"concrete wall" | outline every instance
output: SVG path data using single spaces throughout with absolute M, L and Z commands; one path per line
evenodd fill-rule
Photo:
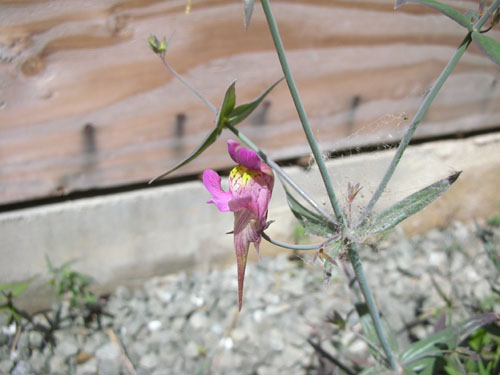
M 209 197 L 200 181 L 191 182 L 95 198 L 84 199 L 0 214 L 0 282 L 22 280 L 35 274 L 46 275 L 45 254 L 57 265 L 72 259 L 77 259 L 73 269 L 92 275 L 104 287 L 122 283 L 130 283 L 145 277 L 188 269 L 233 263 L 232 236 L 224 234 L 231 230 L 233 217 L 231 213 L 219 213 L 214 205 L 204 204 Z M 437 142 L 411 147 L 386 195 L 381 199 L 381 207 L 457 170 L 464 170 L 459 180 L 443 197 L 405 223 L 403 228 L 411 235 L 456 219 L 469 221 L 474 217 L 487 217 L 495 214 L 500 200 L 500 133 L 460 140 Z M 369 198 L 373 185 L 372 181 L 383 173 L 393 151 L 383 151 L 346 157 L 328 162 L 329 172 L 343 194 L 348 181 L 363 185 L 360 203 Z M 278 239 L 287 240 L 294 228 L 294 220 L 287 208 L 283 190 L 277 181 L 268 219 L 276 220 L 267 232 Z M 314 169 L 307 171 L 298 167 L 289 167 L 286 171 L 321 202 L 326 200 L 321 191 L 318 177 Z M 269 244 L 263 244 L 263 256 L 280 250 Z

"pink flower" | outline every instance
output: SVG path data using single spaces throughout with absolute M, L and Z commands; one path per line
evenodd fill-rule
M 213 197 L 206 203 L 214 203 L 221 212 L 233 211 L 235 215 L 234 228 L 234 243 L 238 272 L 238 303 L 240 311 L 242 306 L 243 284 L 249 246 L 251 241 L 260 257 L 259 245 L 261 241 L 262 233 L 270 223 L 267 222 L 268 205 L 271 197 L 274 183 L 274 176 L 271 168 L 260 160 L 256 152 L 246 148 L 236 149 L 240 144 L 233 140 L 227 140 L 228 150 L 231 157 L 238 165 L 231 170 L 229 177 L 229 191 L 225 192 L 221 187 L 221 178 L 214 170 L 205 170 L 203 174 L 203 184 Z

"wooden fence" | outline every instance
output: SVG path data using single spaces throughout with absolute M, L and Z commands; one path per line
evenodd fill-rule
M 214 115 L 169 73 L 146 45 L 149 34 L 174 36 L 167 54 L 170 64 L 215 105 L 219 106 L 226 88 L 236 78 L 237 103 L 251 100 L 282 75 L 261 8 L 257 3 L 249 30 L 244 33 L 242 1 L 194 1 L 190 15 L 184 15 L 186 1 L 132 0 L 36 1 L 0 1 L 0 205 L 97 188 L 113 187 L 143 182 L 159 174 L 188 154 L 214 125 Z M 394 141 L 398 138 L 427 91 L 463 38 L 464 30 L 452 21 L 425 7 L 405 6 L 394 12 L 392 0 L 364 1 L 271 1 L 301 95 L 318 139 L 325 150 Z M 500 69 L 472 47 L 446 84 L 418 132 L 417 137 L 490 129 L 500 125 Z M 281 83 L 269 96 L 267 101 L 240 127 L 274 158 L 281 159 L 306 155 L 308 148 L 285 84 Z M 231 164 L 224 141 L 226 135 L 197 160 L 173 175 L 196 174 L 206 168 L 225 168 Z M 474 2 L 452 2 L 464 10 L 476 6 Z M 488 34 L 498 40 L 500 31 Z

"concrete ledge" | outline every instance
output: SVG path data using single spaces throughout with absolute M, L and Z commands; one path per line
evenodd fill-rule
M 36 274 L 46 274 L 45 253 L 57 265 L 72 259 L 78 259 L 75 269 L 93 276 L 103 286 L 126 283 L 156 274 L 164 274 L 194 267 L 204 267 L 234 262 L 232 236 L 223 234 L 232 229 L 233 214 L 220 214 L 214 206 L 205 204 L 209 196 L 199 181 L 163 187 L 154 187 L 144 190 L 21 210 L 0 214 L 0 282 L 22 280 Z M 457 170 L 464 170 L 459 180 L 444 196 L 404 223 L 404 228 L 410 235 L 438 226 L 442 226 L 455 219 L 468 221 L 475 217 L 488 217 L 495 214 L 500 200 L 500 133 L 459 140 L 437 142 L 411 147 L 380 205 L 386 205 Z M 343 194 L 348 181 L 362 184 L 365 201 L 371 195 L 373 178 L 378 181 L 390 159 L 393 151 L 384 151 L 328 161 L 329 172 Z M 296 224 L 287 207 L 283 191 L 277 182 L 268 218 L 276 221 L 269 230 L 270 234 L 281 240 L 288 240 Z M 314 168 L 308 171 L 298 167 L 289 167 L 286 171 L 320 201 L 326 200 Z M 280 250 L 271 245 L 263 243 L 263 256 Z

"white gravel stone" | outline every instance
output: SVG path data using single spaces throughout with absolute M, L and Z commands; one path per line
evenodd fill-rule
M 13 365 L 13 363 L 11 360 L 7 359 L 4 359 L 0 361 L 0 373 L 5 373 L 5 374 L 9 373 Z
M 64 339 L 59 342 L 56 348 L 56 353 L 60 355 L 60 356 L 67 357 L 75 355 L 78 353 L 79 349 L 78 345 L 76 341 L 73 337 L 65 337 Z
M 53 375 L 65 375 L 67 374 L 69 369 L 66 358 L 63 356 L 59 355 L 55 355 L 49 360 L 49 364 L 50 374 Z
M 205 313 L 201 311 L 196 311 L 191 317 L 189 321 L 190 325 L 195 329 L 199 329 L 207 326 L 208 319 L 207 318 Z
M 92 358 L 82 364 L 77 366 L 76 369 L 76 375 L 94 375 L 97 373 L 98 369 L 98 362 L 97 358 Z
M 330 286 L 324 287 L 322 271 L 317 263 L 311 267 L 289 262 L 285 254 L 276 258 L 265 258 L 257 264 L 248 264 L 242 312 L 237 311 L 237 280 L 235 267 L 209 272 L 181 273 L 155 279 L 131 292 L 126 288 L 118 288 L 105 307 L 114 316 L 108 320 L 135 366 L 137 375 L 164 375 L 193 374 L 214 365 L 213 375 L 287 374 L 303 374 L 305 366 L 318 363 L 314 350 L 306 341 L 310 337 L 320 337 L 324 348 L 338 356 L 342 355 L 329 339 L 345 344 L 350 343 L 348 350 L 351 356 L 369 357 L 366 344 L 348 332 L 359 324 L 352 305 L 341 267 L 334 267 Z M 398 229 L 383 242 L 391 246 L 374 252 L 371 248 L 360 246 L 360 252 L 371 287 L 387 321 L 397 329 L 404 328 L 404 324 L 416 321 L 416 313 L 432 311 L 443 306 L 443 300 L 432 285 L 431 274 L 457 307 L 454 312 L 454 320 L 458 321 L 471 313 L 466 306 L 477 305 L 491 294 L 489 281 L 498 282 L 498 276 L 470 227 L 459 225 L 408 239 Z M 110 340 L 106 329 L 84 329 L 79 316 L 74 327 L 65 327 L 55 332 L 57 344 L 53 352 L 48 345 L 43 351 L 33 350 L 31 355 L 26 345 L 41 344 L 41 336 L 27 327 L 22 331 L 14 358 L 8 358 L 15 328 L 10 336 L 2 335 L 0 341 L 0 371 L 7 373 L 15 366 L 19 375 L 23 371 L 28 374 L 101 375 L 126 373 L 119 346 Z M 326 319 L 336 311 L 347 320 L 347 330 L 340 330 Z M 432 326 L 418 325 L 411 331 L 422 338 L 432 332 Z M 96 355 L 82 364 L 75 365 L 78 351 Z M 35 319 L 39 324 L 48 324 L 39 314 Z M 464 251 L 461 244 L 476 244 Z
M 186 346 L 184 349 L 184 353 L 187 357 L 192 358 L 194 358 L 198 356 L 199 354 L 198 346 L 195 342 L 191 341 L 186 345 Z
M 149 353 L 142 357 L 139 363 L 140 366 L 148 370 L 150 370 L 154 368 L 158 365 L 159 361 L 159 359 L 157 355 L 153 353 Z
M 119 346 L 114 342 L 109 342 L 97 349 L 96 355 L 98 362 L 98 375 L 111 375 L 118 374 L 120 370 L 121 362 L 120 358 L 121 352 Z
M 149 331 L 153 332 L 159 330 L 162 326 L 162 322 L 158 320 L 154 320 L 149 322 L 148 322 L 147 326 Z

